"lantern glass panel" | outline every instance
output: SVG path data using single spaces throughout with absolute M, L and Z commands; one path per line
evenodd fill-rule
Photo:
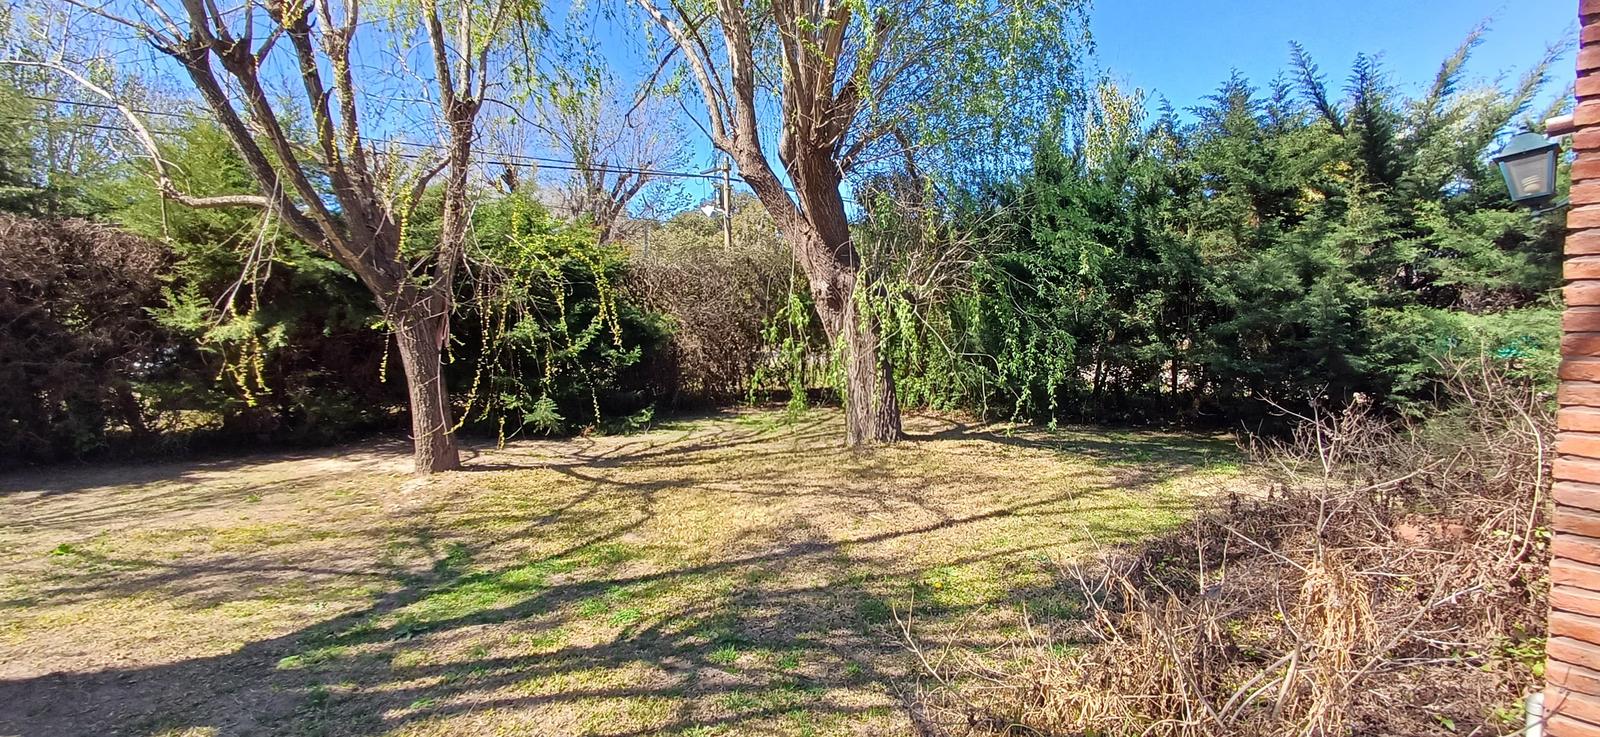
M 1554 194 L 1554 159 L 1553 152 L 1541 152 L 1535 154 L 1510 158 L 1502 161 L 1501 165 L 1512 199 L 1519 201 L 1547 197 Z

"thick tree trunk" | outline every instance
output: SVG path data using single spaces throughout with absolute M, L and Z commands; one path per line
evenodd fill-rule
M 414 467 L 417 474 L 427 474 L 460 468 L 459 455 L 453 430 L 454 424 L 447 391 L 442 373 L 440 344 L 445 326 L 441 317 L 428 316 L 414 319 L 401 319 L 395 326 L 395 333 L 407 383 L 414 445 Z
M 126 382 L 119 381 L 115 385 L 113 392 L 113 402 L 119 415 L 128 426 L 133 437 L 137 439 L 148 439 L 152 434 L 143 416 L 142 409 L 130 385 Z
M 903 436 L 893 367 L 880 357 L 881 331 L 875 316 L 854 310 L 855 300 L 850 300 L 842 324 L 842 340 L 847 347 L 846 366 L 846 443 L 849 447 L 896 442 Z
M 840 188 L 842 178 L 829 146 L 781 145 L 780 155 L 795 186 L 798 206 L 772 171 L 760 149 L 752 109 L 739 116 L 741 132 L 735 144 L 725 148 L 739 164 L 741 174 L 789 242 L 808 279 L 813 302 L 831 343 L 846 349 L 846 443 L 849 447 L 896 442 L 903 437 L 893 367 L 882 357 L 882 327 L 873 313 L 859 314 L 856 304 L 858 279 L 869 278 L 852 240 Z M 861 285 L 870 300 L 875 296 L 870 282 Z
M 853 295 L 858 272 L 836 269 L 824 282 L 827 286 L 819 289 L 813 280 L 813 299 L 830 343 L 844 348 L 845 375 L 846 445 L 852 447 L 896 442 L 903 436 L 893 368 L 881 355 L 881 328 L 874 314 L 861 312 Z

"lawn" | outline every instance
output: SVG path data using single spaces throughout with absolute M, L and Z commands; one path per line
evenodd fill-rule
M 817 409 L 798 418 L 748 410 L 677 422 L 635 435 L 525 441 L 473 448 L 464 472 L 414 480 L 403 443 L 373 442 L 324 451 L 148 465 L 71 467 L 0 476 L 0 735 L 900 735 L 908 732 L 902 694 L 917 673 L 899 638 L 907 611 L 919 636 L 982 650 L 1017 632 L 1023 610 L 1043 624 L 1076 616 L 1078 604 L 1052 580 L 1059 561 L 1182 523 L 1198 499 L 1225 489 L 1241 475 L 1239 455 L 1225 438 L 1173 433 L 987 426 L 937 417 L 908 418 L 912 441 L 866 454 L 841 450 L 839 413 Z

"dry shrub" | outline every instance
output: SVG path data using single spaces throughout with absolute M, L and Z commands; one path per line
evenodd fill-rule
M 742 398 L 758 365 L 767 358 L 762 330 L 787 301 L 790 291 L 797 286 L 795 268 L 788 250 L 759 204 L 747 198 L 736 198 L 732 249 L 724 247 L 719 221 L 694 211 L 681 214 L 652 233 L 648 247 L 639 239 L 628 244 L 635 255 L 630 267 L 630 288 L 646 306 L 669 317 L 673 332 L 665 360 L 655 367 L 654 384 L 676 404 Z
M 1521 698 L 1536 688 L 1541 674 L 1546 596 L 1548 452 L 1553 423 L 1548 401 L 1485 362 L 1456 368 L 1450 385 L 1456 404 L 1421 422 L 1382 421 L 1360 404 L 1336 415 L 1307 415 L 1293 439 L 1253 448 L 1269 475 L 1267 492 L 1235 495 L 1182 530 L 1130 549 L 1108 552 L 1091 564 L 1064 566 L 1061 584 L 1081 592 L 1088 617 L 1047 630 L 1037 621 L 1003 651 L 942 659 L 923 656 L 926 667 L 914 711 L 922 734 L 1132 735 L 1319 735 L 1512 734 L 1522 730 Z M 928 645 L 906 638 L 919 653 Z
M 172 349 L 172 338 L 150 314 L 149 308 L 160 303 L 161 278 L 170 265 L 170 255 L 156 242 L 82 219 L 45 220 L 0 213 L 0 468 L 11 463 L 62 459 L 80 455 L 104 445 L 108 426 L 119 422 L 136 433 L 147 432 L 144 414 L 132 386 Z

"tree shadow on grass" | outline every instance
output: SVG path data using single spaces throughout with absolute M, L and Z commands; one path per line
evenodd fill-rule
M 936 567 L 878 571 L 868 553 L 878 546 L 1035 514 L 1075 500 L 1084 490 L 1072 489 L 969 513 L 952 512 L 906 492 L 888 502 L 930 512 L 926 523 L 858 535 L 837 535 L 806 519 L 789 520 L 778 539 L 733 539 L 734 555 L 686 559 L 666 567 L 641 566 L 628 540 L 658 517 L 657 496 L 704 482 L 689 471 L 709 453 L 805 454 L 803 449 L 759 447 L 763 432 L 741 430 L 706 439 L 576 451 L 565 462 L 542 466 L 596 489 L 553 508 L 538 510 L 463 547 L 439 552 L 430 571 L 358 570 L 387 589 L 366 605 L 279 636 L 252 641 L 230 653 L 163 664 L 0 680 L 0 735 L 159 734 L 205 728 L 218 735 L 481 733 L 447 721 L 463 717 L 536 734 L 582 733 L 595 735 L 825 733 L 857 721 L 885 734 L 903 731 L 896 688 L 912 675 L 893 612 L 915 598 L 920 620 L 943 628 L 960 644 L 959 622 L 1010 603 L 1060 597 L 1047 583 L 1026 582 L 979 594 L 941 583 L 945 571 L 1040 554 L 1047 544 L 1025 541 L 947 556 Z M 160 562 L 108 581 L 48 594 L 86 601 L 107 593 L 166 592 L 213 601 L 247 593 L 227 586 L 230 573 L 259 573 L 270 565 L 262 560 Z M 1158 463 L 1086 440 L 1019 439 L 966 427 L 942 436 L 1127 460 L 1115 484 L 1137 489 L 1209 462 L 1205 449 L 1163 455 Z M 611 493 L 628 511 L 602 528 L 538 557 L 480 565 L 496 545 L 521 536 L 538 536 L 566 523 L 590 494 Z M 885 504 L 863 491 L 793 483 L 779 465 L 750 463 L 733 483 L 756 495 L 833 494 L 850 505 Z M 1076 507 L 1087 535 L 1112 540 L 1132 534 L 1100 507 L 1085 503 Z M 645 483 L 614 478 L 610 469 L 653 465 L 663 476 Z M 284 574 L 352 573 L 325 563 L 282 566 Z M 418 539 L 441 539 L 449 532 L 420 525 Z M 1178 515 L 1178 501 L 1152 501 Z M 819 424 L 795 433 L 826 432 Z

